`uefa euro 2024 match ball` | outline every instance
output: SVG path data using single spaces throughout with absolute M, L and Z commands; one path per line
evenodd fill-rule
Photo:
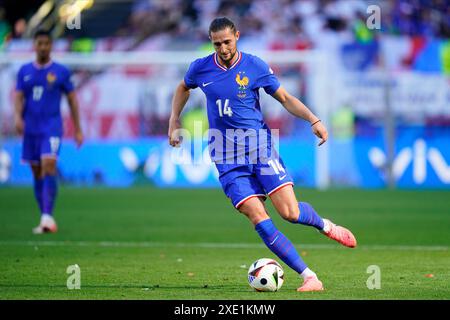
M 248 281 L 251 287 L 258 291 L 268 291 L 272 292 L 277 291 L 282 287 L 284 280 L 284 272 L 281 266 L 278 262 L 273 259 L 265 258 L 261 258 L 252 263 L 248 271 Z

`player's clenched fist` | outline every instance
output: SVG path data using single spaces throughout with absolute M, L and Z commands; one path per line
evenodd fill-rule
M 169 144 L 174 147 L 178 147 L 180 144 L 182 140 L 182 138 L 179 133 L 181 126 L 180 120 L 178 119 L 173 119 L 171 118 L 169 122 L 169 128 L 168 132 Z
M 327 141 L 328 137 L 328 133 L 326 127 L 321 123 L 323 122 L 319 121 L 312 126 L 312 130 L 315 135 L 319 138 L 321 139 L 321 140 L 318 145 L 320 146 L 321 145 Z
M 84 137 L 82 132 L 81 130 L 77 130 L 75 133 L 74 138 L 78 148 L 82 145 L 84 141 Z

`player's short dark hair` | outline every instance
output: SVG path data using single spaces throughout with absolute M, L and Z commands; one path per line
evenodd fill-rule
M 50 32 L 46 30 L 39 30 L 34 33 L 34 37 L 33 37 L 35 41 L 38 37 L 42 36 L 45 36 L 49 38 L 50 41 L 52 41 L 52 38 Z
M 218 17 L 220 18 L 215 18 L 211 23 L 209 27 L 209 31 L 208 34 L 211 35 L 211 33 L 220 31 L 225 29 L 228 28 L 234 33 L 236 32 L 236 28 L 234 23 L 229 19 L 226 17 Z

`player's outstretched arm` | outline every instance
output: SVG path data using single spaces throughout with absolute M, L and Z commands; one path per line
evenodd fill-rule
M 22 135 L 24 131 L 24 123 L 22 115 L 23 114 L 24 102 L 24 95 L 22 91 L 17 90 L 15 93 L 14 102 L 14 117 L 15 127 L 18 134 Z
M 272 96 L 282 104 L 290 113 L 307 121 L 311 123 L 312 130 L 315 135 L 321 139 L 319 146 L 326 142 L 328 138 L 328 134 L 327 130 L 318 117 L 313 114 L 300 100 L 293 96 L 288 93 L 284 88 L 280 87 Z
M 168 132 L 169 144 L 174 147 L 177 147 L 182 141 L 178 131 L 181 127 L 180 118 L 181 113 L 185 105 L 188 100 L 190 93 L 190 88 L 188 88 L 183 79 L 176 89 L 172 101 L 172 110 L 169 122 L 169 128 Z
M 79 113 L 79 106 L 75 91 L 71 91 L 71 92 L 67 94 L 68 103 L 70 108 L 72 120 L 74 124 L 75 132 L 74 138 L 79 148 L 83 144 L 84 138 L 81 127 Z

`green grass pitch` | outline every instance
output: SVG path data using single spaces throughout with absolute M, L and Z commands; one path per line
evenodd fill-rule
M 158 189 L 147 187 L 138 187 L 126 189 L 82 189 L 65 187 L 60 189 L 55 215 L 60 227 L 58 234 L 34 236 L 30 232 L 39 220 L 31 188 L 0 188 L 0 299 L 281 299 L 450 299 L 450 191 L 329 190 L 323 191 L 295 189 L 298 198 L 313 204 L 318 213 L 350 228 L 358 239 L 358 249 L 343 248 L 309 227 L 291 224 L 281 219 L 269 203 L 268 208 L 278 228 L 289 237 L 310 267 L 319 275 L 325 286 L 325 292 L 298 293 L 294 290 L 301 284 L 298 276 L 284 264 L 285 282 L 280 291 L 273 293 L 259 293 L 252 290 L 247 283 L 247 268 L 255 259 L 275 256 L 264 246 L 248 221 L 235 211 L 220 190 Z M 67 266 L 79 264 L 81 272 L 81 290 L 67 289 Z M 381 289 L 368 290 L 366 283 L 371 274 L 366 272 L 370 265 L 379 266 L 381 273 Z

